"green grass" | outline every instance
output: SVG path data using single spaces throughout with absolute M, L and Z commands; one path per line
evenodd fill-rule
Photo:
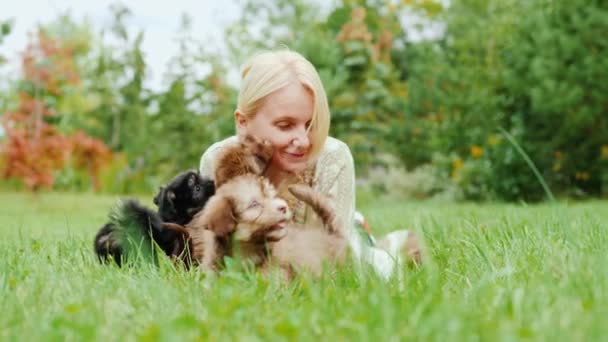
M 560 203 L 529 206 L 417 203 L 374 203 L 361 208 L 376 231 L 380 233 L 408 226 L 423 233 L 430 256 L 429 262 L 421 269 L 404 269 L 405 279 L 401 285 L 395 281 L 385 283 L 369 274 L 359 276 L 348 266 L 336 276 L 314 281 L 303 277 L 287 287 L 243 272 L 229 271 L 214 282 L 208 282 L 198 273 L 177 270 L 163 262 L 159 268 L 143 267 L 124 269 L 99 265 L 92 252 L 92 239 L 117 197 L 50 193 L 41 195 L 2 193 L 0 197 L 0 305 L 0 341 L 177 340 L 309 340 L 374 341 L 412 340 L 431 341 L 472 340 L 476 341 L 547 340 L 579 341 L 604 340 L 608 333 L 608 202 Z

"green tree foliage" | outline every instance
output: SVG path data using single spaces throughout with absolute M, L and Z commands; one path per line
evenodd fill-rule
M 347 1 L 340 3 L 324 18 L 319 16 L 320 9 L 303 1 L 280 1 L 250 0 L 245 3 L 243 17 L 227 31 L 227 37 L 236 55 L 247 56 L 261 49 L 276 49 L 287 48 L 300 52 L 316 66 L 326 89 L 332 114 L 331 134 L 347 142 L 353 151 L 358 171 L 364 171 L 376 160 L 374 156 L 377 152 L 394 150 L 394 144 L 385 139 L 396 121 L 403 121 L 407 86 L 391 59 L 391 52 L 394 47 L 393 41 L 404 36 L 398 20 L 396 8 L 392 10 L 380 1 Z M 248 27 L 258 27 L 261 34 L 249 33 Z M 260 22 L 258 18 L 266 18 L 266 22 Z
M 44 26 L 43 30 L 50 38 L 62 42 L 71 52 L 71 59 L 80 81 L 77 86 L 62 87 L 61 96 L 53 96 L 51 101 L 46 101 L 49 109 L 61 114 L 49 119 L 54 127 L 68 134 L 83 129 L 90 134 L 103 140 L 115 154 L 113 165 L 102 174 L 101 190 L 115 192 L 150 191 L 183 169 L 197 167 L 200 155 L 209 144 L 232 133 L 234 129 L 231 118 L 235 100 L 234 89 L 225 82 L 226 69 L 220 61 L 220 57 L 202 50 L 202 45 L 188 37 L 190 27 L 185 19 L 181 34 L 180 52 L 170 64 L 167 74 L 167 88 L 153 91 L 146 87 L 145 82 L 148 72 L 141 46 L 143 39 L 143 32 L 132 33 L 127 26 L 131 12 L 123 6 L 114 6 L 110 8 L 114 19 L 109 26 L 96 33 L 87 22 L 77 22 L 65 15 Z M 81 189 L 82 178 L 69 168 L 63 168 L 54 187 Z M 8 105 L 17 106 L 17 88 L 13 87 Z M 206 74 L 198 78 L 198 69 L 207 69 Z
M 452 163 L 446 163 L 468 198 L 539 199 L 544 196 L 543 189 L 524 160 L 508 142 L 500 137 L 499 127 L 507 129 L 534 161 L 553 190 L 561 193 L 598 195 L 606 191 L 606 148 L 608 140 L 606 83 L 602 81 L 607 75 L 607 46 L 599 36 L 608 29 L 608 7 L 601 2 L 517 1 L 469 1 L 453 1 L 449 11 L 445 11 L 446 34 L 441 40 L 419 44 L 410 44 L 406 57 L 409 63 L 405 64 L 410 92 L 409 104 L 410 128 L 394 135 L 402 147 L 400 156 L 410 167 L 430 162 L 434 152 L 452 156 Z M 477 192 L 481 185 L 486 190 Z
M 126 22 L 131 14 L 127 8 L 120 6 L 112 6 L 112 11 L 114 20 L 108 29 L 102 30 L 99 39 L 98 46 L 91 55 L 94 63 L 88 76 L 95 81 L 90 84 L 89 90 L 98 100 L 98 105 L 87 115 L 95 120 L 91 122 L 95 127 L 96 134 L 106 140 L 114 151 L 123 151 L 131 156 L 144 154 L 147 143 L 147 108 L 149 104 L 151 95 L 143 85 L 147 71 L 141 48 L 144 36 L 143 32 L 138 32 L 133 38 L 132 33 L 128 31 Z M 105 43 L 106 40 L 112 40 L 112 44 Z
M 182 169 L 196 167 L 201 154 L 211 143 L 234 133 L 235 85 L 227 82 L 227 75 L 234 73 L 247 57 L 261 50 L 287 48 L 300 52 L 316 66 L 326 88 L 332 114 L 331 134 L 347 142 L 353 151 L 359 176 L 378 165 L 390 165 L 388 153 L 406 167 L 402 174 L 409 189 L 420 180 L 426 184 L 417 187 L 416 196 L 430 196 L 447 190 L 459 198 L 473 199 L 538 200 L 546 193 L 522 152 L 528 156 L 555 194 L 594 196 L 608 193 L 608 86 L 604 80 L 608 77 L 607 41 L 601 35 L 608 30 L 608 6 L 602 1 L 508 0 L 407 0 L 392 2 L 377 0 L 341 0 L 324 9 L 302 0 L 241 0 L 242 16 L 225 30 L 226 51 L 215 51 L 193 37 L 189 18 L 185 16 L 177 37 L 180 49 L 167 66 L 163 90 L 146 89 L 147 68 L 142 50 L 143 32 L 128 31 L 129 9 L 119 6 L 112 7 L 113 23 L 97 33 L 86 23 L 75 23 L 66 16 L 46 28 L 52 38 L 70 40 L 83 84 L 67 89 L 49 105 L 63 114 L 53 122 L 64 133 L 82 129 L 105 142 L 118 156 L 103 182 L 106 190 L 123 192 L 149 190 Z M 413 30 L 417 20 L 436 25 L 435 39 L 419 39 Z M 516 140 L 505 139 L 501 128 Z M 7 104 L 15 95 L 3 94 Z
M 223 77 L 228 72 L 216 56 L 206 51 L 204 47 L 191 36 L 191 19 L 184 15 L 178 37 L 180 52 L 169 63 L 169 70 L 166 79 L 169 84 L 168 89 L 155 95 L 153 102 L 157 108 L 152 111 L 150 137 L 149 142 L 154 144 L 153 148 L 148 147 L 150 153 L 150 164 L 154 166 L 156 174 L 166 178 L 172 174 L 187 168 L 196 168 L 202 152 L 212 143 L 234 133 L 234 126 L 232 118 L 237 94 L 226 82 Z M 206 76 L 198 76 L 196 70 L 205 70 Z
M 540 1 L 531 3 L 524 2 L 520 4 L 523 15 L 518 23 L 518 39 L 512 56 L 502 56 L 506 66 L 504 90 L 509 96 L 505 99 L 504 108 L 510 115 L 512 121 L 520 121 L 523 127 L 522 138 L 530 153 L 545 172 L 545 177 L 560 190 L 573 189 L 597 196 L 602 190 L 602 175 L 608 172 L 605 161 L 607 153 L 601 154 L 608 146 L 608 85 L 605 81 L 608 77 L 608 42 L 600 37 L 608 30 L 608 5 L 601 1 L 581 2 Z
M 53 37 L 54 33 L 50 28 L 39 28 L 23 53 L 21 78 L 15 83 L 16 97 L 15 104 L 2 113 L 1 123 L 7 136 L 0 142 L 0 165 L 3 179 L 17 181 L 32 190 L 36 190 L 57 185 L 58 174 L 66 168 L 86 176 L 95 189 L 100 189 L 99 172 L 111 157 L 108 149 L 102 141 L 91 137 L 81 130 L 62 124 L 66 116 L 60 104 L 74 92 L 78 92 L 82 84 L 78 65 L 75 61 L 80 53 L 78 41 Z

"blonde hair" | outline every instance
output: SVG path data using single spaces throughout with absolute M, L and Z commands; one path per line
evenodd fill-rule
M 304 57 L 300 53 L 286 50 L 264 52 L 256 55 L 243 65 L 241 76 L 242 80 L 237 102 L 237 109 L 247 118 L 254 118 L 266 97 L 276 91 L 296 81 L 313 94 L 313 113 L 310 127 L 312 147 L 310 153 L 311 157 L 316 157 L 323 147 L 329 132 L 330 120 L 330 113 L 326 94 L 319 76 L 314 66 Z

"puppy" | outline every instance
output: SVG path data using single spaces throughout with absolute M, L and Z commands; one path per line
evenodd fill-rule
M 301 270 L 309 271 L 313 276 L 319 277 L 322 273 L 325 264 L 329 266 L 342 263 L 346 258 L 348 245 L 344 230 L 334 211 L 328 198 L 306 185 L 292 185 L 288 189 L 295 197 L 310 206 L 321 219 L 323 227 L 305 227 L 299 224 L 291 224 L 286 227 L 282 239 L 272 241 L 268 244 L 269 248 L 269 259 L 260 267 L 263 273 L 268 273 L 274 265 L 278 267 L 282 276 L 285 280 L 290 280 Z
M 216 191 L 212 180 L 201 177 L 196 171 L 185 171 L 173 178 L 166 186 L 162 187 L 154 198 L 154 202 L 158 207 L 158 212 L 153 211 L 133 200 L 126 200 L 119 203 L 110 214 L 110 222 L 104 225 L 96 235 L 94 242 L 94 250 L 101 263 L 112 259 L 120 266 L 129 249 L 133 249 L 132 242 L 141 243 L 138 247 L 143 249 L 152 246 L 152 242 L 158 245 L 169 257 L 182 259 L 187 265 L 190 257 L 186 251 L 189 243 L 186 232 L 172 227 L 166 227 L 163 222 L 174 222 L 183 224 L 191 220 L 194 215 L 204 207 L 207 201 Z
M 122 255 L 122 249 L 119 242 L 115 237 L 114 228 L 116 227 L 111 223 L 107 223 L 99 230 L 94 239 L 94 249 L 99 261 L 103 263 L 113 260 L 121 267 Z
M 224 148 L 217 157 L 216 168 L 214 176 L 215 184 L 217 188 L 234 178 L 240 175 L 249 174 L 262 175 L 265 171 L 271 159 L 274 150 L 270 143 L 262 142 L 247 134 L 243 139 L 232 145 Z
M 204 271 L 217 272 L 225 255 L 233 256 L 237 254 L 266 273 L 274 266 L 278 266 L 285 278 L 290 280 L 299 269 L 310 270 L 315 276 L 320 274 L 324 263 L 334 263 L 343 261 L 346 253 L 346 240 L 339 222 L 333 213 L 329 200 L 309 187 L 301 185 L 296 185 L 289 188 L 292 194 L 312 207 L 321 218 L 325 226 L 315 229 L 307 229 L 291 222 L 292 215 L 285 201 L 277 196 L 277 192 L 267 179 L 251 174 L 236 176 L 217 189 L 216 195 L 211 199 L 205 209 L 198 213 L 186 227 L 192 242 L 192 260 Z
M 224 147 L 218 154 L 214 176 L 216 188 L 220 187 L 227 182 L 238 176 L 247 174 L 262 175 L 264 174 L 271 160 L 274 150 L 270 143 L 261 141 L 250 135 L 246 135 L 237 142 Z M 297 204 L 297 200 L 288 190 L 289 186 L 295 184 L 302 184 L 302 175 L 296 174 L 292 174 L 284 179 L 282 183 L 278 185 L 277 189 L 279 196 L 286 201 L 288 205 L 292 208 Z
M 181 173 L 176 176 L 165 186 L 161 186 L 156 196 L 154 197 L 153 202 L 158 208 L 158 213 L 164 222 L 170 222 L 180 224 L 184 224 L 190 221 L 194 215 L 202 209 L 210 197 L 214 195 L 215 191 L 215 186 L 213 181 L 207 178 L 203 178 L 198 171 L 193 170 L 189 170 Z
M 292 217 L 285 201 L 276 196 L 276 191 L 267 179 L 253 174 L 245 174 L 234 178 L 217 188 L 216 194 L 211 198 L 203 210 L 197 214 L 193 218 L 184 228 L 190 237 L 192 261 L 202 270 L 206 272 L 218 272 L 225 255 L 233 256 L 235 250 L 248 253 L 248 259 L 253 260 L 257 265 L 258 253 L 263 254 L 263 249 L 250 247 L 258 244 L 263 247 L 265 240 L 281 239 L 282 231 Z M 181 229 L 179 225 L 166 224 L 176 230 Z M 236 231 L 238 223 L 240 230 Z

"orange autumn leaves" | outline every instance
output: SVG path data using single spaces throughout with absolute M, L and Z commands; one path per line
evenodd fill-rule
M 18 104 L 15 110 L 4 112 L 1 121 L 7 137 L 0 145 L 0 158 L 1 176 L 5 179 L 18 179 L 29 189 L 34 190 L 53 187 L 56 172 L 69 166 L 88 172 L 94 187 L 99 188 L 98 174 L 100 170 L 111 158 L 111 152 L 101 140 L 91 137 L 82 131 L 78 131 L 67 134 L 60 131 L 54 123 L 56 117 L 60 115 L 53 106 L 56 98 L 62 95 L 67 87 L 79 85 L 80 81 L 78 70 L 72 57 L 72 52 L 69 46 L 50 38 L 40 30 L 33 42 L 29 44 L 22 58 L 22 67 L 23 73 L 21 82 L 23 90 L 18 94 Z

